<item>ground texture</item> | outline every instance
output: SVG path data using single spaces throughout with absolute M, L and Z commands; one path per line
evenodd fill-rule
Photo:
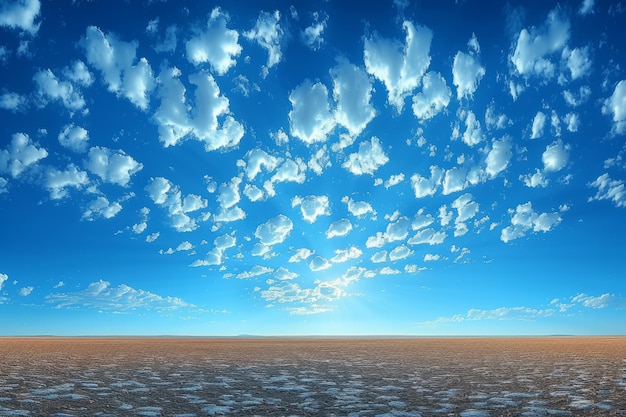
M 551 338 L 240 338 L 233 339 L 143 338 L 0 338 L 0 416 L 185 416 L 460 416 L 464 417 L 507 416 L 626 416 L 626 338 L 612 337 L 590 338 L 557 337 Z

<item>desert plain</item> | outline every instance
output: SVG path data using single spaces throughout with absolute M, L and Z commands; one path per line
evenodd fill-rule
M 626 416 L 626 337 L 367 338 L 70 338 L 35 337 L 31 338 L 0 338 L 0 416 L 95 416 L 106 417 L 129 416 L 352 416 L 453 416 L 472 417 L 497 416 Z

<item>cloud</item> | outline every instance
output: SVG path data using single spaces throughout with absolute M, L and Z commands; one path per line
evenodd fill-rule
M 405 177 L 404 173 L 402 173 L 395 175 L 391 175 L 384 183 L 385 188 L 387 189 L 391 187 L 399 184 L 404 181 Z
M 141 58 L 136 63 L 136 52 L 138 45 L 137 41 L 127 42 L 118 39 L 116 35 L 110 33 L 106 35 L 98 28 L 94 26 L 88 26 L 85 33 L 79 44 L 84 49 L 88 63 L 100 71 L 109 91 L 126 98 L 139 108 L 145 110 L 149 107 L 150 95 L 156 83 L 150 66 L 146 58 Z
M 122 207 L 120 203 L 116 201 L 111 203 L 105 196 L 98 197 L 89 204 L 87 208 L 84 212 L 82 218 L 89 220 L 93 220 L 97 217 L 102 217 L 108 219 L 115 217 L 122 209 Z
M 369 141 L 364 141 L 359 144 L 359 149 L 357 153 L 353 153 L 349 155 L 347 160 L 342 165 L 344 168 L 355 175 L 361 175 L 366 174 L 373 175 L 377 169 L 386 164 L 389 160 L 389 159 L 382 147 L 380 140 L 374 136 Z
M 337 123 L 345 127 L 351 136 L 356 137 L 364 130 L 367 125 L 375 116 L 376 112 L 371 102 L 373 87 L 372 83 L 366 72 L 362 69 L 346 61 L 342 61 L 339 65 L 329 70 L 333 81 L 333 95 L 337 105 L 335 112 L 335 119 Z
M 315 253 L 315 252 L 307 248 L 300 248 L 296 250 L 294 254 L 290 257 L 288 262 L 293 263 L 298 263 L 303 261 L 307 259 Z
M 4 93 L 0 95 L 0 109 L 10 110 L 15 112 L 16 111 L 22 111 L 26 108 L 27 100 L 25 96 L 15 93 Z
M 38 148 L 36 143 L 32 142 L 28 135 L 21 133 L 14 133 L 12 137 L 10 145 L 5 149 L 0 149 L 0 173 L 5 172 L 10 174 L 13 178 L 17 178 L 28 168 L 34 165 L 40 160 L 48 156 L 48 152 L 43 148 Z
M 52 168 L 47 170 L 44 183 L 46 188 L 50 191 L 50 195 L 51 199 L 61 199 L 67 196 L 68 191 L 67 188 L 72 187 L 79 189 L 89 183 L 89 179 L 87 173 L 81 170 L 73 164 L 68 165 L 66 170 L 62 171 Z
M 86 103 L 79 89 L 70 81 L 59 79 L 50 69 L 37 71 L 34 76 L 33 79 L 37 87 L 37 93 L 41 102 L 45 105 L 49 101 L 59 100 L 72 113 L 85 107 Z
M 256 265 L 258 266 L 254 266 L 251 270 L 247 271 L 245 271 L 236 275 L 236 278 L 241 279 L 247 279 L 252 278 L 258 276 L 265 275 L 274 272 L 274 269 L 269 267 L 262 266 Z
M 306 172 L 307 166 L 301 158 L 297 158 L 294 160 L 290 159 L 286 159 L 280 164 L 275 173 L 268 182 L 264 183 L 264 187 L 270 196 L 274 196 L 275 192 L 273 188 L 273 184 L 284 182 L 294 182 L 302 185 L 306 179 Z
M 415 231 L 423 228 L 428 226 L 434 222 L 434 217 L 430 214 L 424 214 L 424 208 L 420 208 L 416 214 L 411 224 L 411 229 Z
M 32 286 L 26 286 L 28 287 L 24 287 L 19 290 L 19 295 L 24 297 L 30 295 L 34 289 L 34 287 Z
M 626 133 L 626 80 L 621 80 L 616 86 L 613 93 L 609 98 L 605 100 L 602 109 L 603 114 L 608 115 L 612 115 L 614 124 L 612 129 L 615 134 L 621 134 Z
M 195 230 L 198 226 L 195 220 L 190 217 L 187 213 L 192 212 L 208 206 L 207 200 L 193 194 L 189 194 L 183 198 L 180 188 L 162 176 L 156 178 L 151 178 L 150 182 L 146 188 L 146 190 L 154 203 L 166 209 L 172 227 L 179 232 L 187 232 Z
M 405 259 L 413 255 L 414 251 L 410 249 L 405 245 L 400 245 L 395 248 L 389 252 L 389 260 L 392 262 L 399 260 Z
M 396 40 L 385 39 L 377 35 L 365 39 L 364 48 L 364 59 L 367 72 L 382 82 L 386 87 L 388 94 L 388 102 L 395 107 L 398 113 L 402 111 L 405 99 L 413 90 L 419 86 L 421 78 L 429 67 L 431 59 L 429 55 L 433 32 L 425 26 L 416 26 L 408 21 L 403 21 L 403 28 L 406 33 L 404 45 Z
M 197 73 L 189 76 L 189 82 L 195 86 L 194 93 L 195 100 L 189 104 L 193 110 L 189 112 L 185 86 L 179 79 L 181 72 L 176 68 L 164 68 L 159 75 L 159 94 L 161 102 L 154 116 L 159 126 L 159 138 L 165 147 L 176 145 L 188 137 L 192 137 L 204 143 L 205 151 L 223 150 L 237 147 L 244 133 L 243 125 L 230 115 L 228 98 L 220 94 L 220 90 L 213 76 L 207 73 Z
M 358 259 L 364 253 L 360 249 L 355 246 L 352 246 L 346 249 L 337 249 L 334 251 L 335 255 L 331 260 L 332 263 L 343 263 L 354 259 Z
M 219 7 L 215 7 L 212 11 L 207 22 L 207 26 L 206 31 L 198 33 L 196 36 L 187 41 L 186 46 L 187 59 L 196 66 L 208 62 L 213 70 L 219 75 L 223 75 L 227 73 L 230 68 L 237 64 L 234 58 L 240 55 L 242 48 L 238 43 L 239 33 L 235 30 L 227 29 L 226 25 L 229 18 L 227 14 L 223 13 Z
M 318 175 L 322 174 L 325 168 L 332 166 L 328 149 L 325 144 L 323 146 L 312 154 L 307 166 Z
M 608 173 L 604 173 L 595 180 L 587 185 L 590 187 L 598 188 L 595 196 L 589 198 L 589 201 L 593 201 L 608 200 L 613 202 L 616 207 L 626 207 L 626 191 L 623 180 L 615 180 L 611 179 Z
M 228 209 L 236 205 L 241 199 L 239 191 L 239 186 L 243 180 L 238 177 L 233 177 L 229 182 L 221 184 L 218 189 L 218 194 L 217 199 L 222 209 Z
M 508 167 L 512 154 L 512 144 L 509 138 L 507 137 L 500 140 L 494 140 L 492 143 L 492 148 L 487 155 L 486 160 L 486 166 L 485 171 L 491 178 L 495 178 L 499 173 L 503 171 Z
M 77 153 L 81 153 L 86 151 L 87 147 L 87 143 L 89 139 L 89 135 L 87 130 L 79 126 L 75 126 L 74 124 L 68 124 L 63 127 L 58 136 L 59 143 L 63 146 Z
M 305 197 L 296 196 L 291 199 L 291 206 L 294 208 L 300 206 L 301 213 L 304 220 L 310 223 L 314 223 L 320 216 L 327 216 L 331 214 L 328 196 L 325 195 L 319 196 L 310 195 Z
M 458 314 L 448 317 L 440 317 L 431 321 L 419 323 L 422 326 L 432 326 L 450 323 L 456 323 L 468 321 L 491 320 L 520 320 L 524 321 L 533 320 L 537 318 L 550 317 L 554 315 L 555 310 L 550 308 L 546 309 L 536 309 L 520 306 L 518 307 L 504 307 L 488 310 L 472 308 L 468 310 L 466 314 Z
M 542 161 L 544 165 L 544 172 L 553 172 L 558 171 L 562 169 L 567 165 L 569 159 L 569 155 L 570 145 L 564 145 L 562 141 L 559 139 L 546 147 L 546 149 L 542 155 Z
M 388 257 L 388 253 L 385 249 L 375 253 L 371 256 L 370 260 L 374 263 L 382 263 L 387 262 Z
M 470 50 L 470 54 L 458 51 L 454 58 L 452 71 L 453 75 L 453 83 L 457 88 L 457 96 L 458 100 L 465 98 L 472 98 L 474 93 L 477 89 L 480 81 L 486 72 L 485 68 L 480 64 L 479 57 L 479 52 L 480 48 L 476 37 L 474 34 L 468 43 Z
M 579 89 L 578 94 L 574 93 L 569 90 L 564 90 L 562 94 L 564 99 L 569 106 L 574 107 L 579 106 L 583 104 L 588 100 L 591 95 L 591 89 L 587 86 L 581 86 Z M 604 113 L 604 106 L 603 111 Z
M 450 101 L 451 93 L 451 89 L 446 85 L 446 81 L 440 73 L 436 72 L 427 72 L 422 79 L 422 90 L 413 96 L 413 103 L 412 107 L 414 115 L 421 121 L 429 120 L 447 107 Z
M 411 178 L 411 184 L 415 194 L 416 198 L 422 198 L 427 196 L 431 196 L 435 194 L 437 189 L 442 183 L 444 173 L 442 169 L 436 166 L 430 166 L 430 176 L 429 178 L 421 176 L 420 174 L 414 174 Z
M 8 275 L 3 273 L 0 273 L 0 290 L 2 289 L 3 285 L 8 279 Z
M 147 226 L 148 216 L 150 212 L 150 209 L 146 207 L 143 207 L 140 211 L 141 218 L 140 222 L 133 225 L 132 228 L 133 233 L 137 234 L 141 234 L 142 233 L 146 230 Z
M 459 167 L 454 167 L 451 169 L 446 171 L 445 176 L 443 180 L 443 186 L 442 193 L 446 195 L 463 190 L 466 186 L 466 177 L 467 173 L 465 168 Z
M 594 9 L 595 0 L 583 0 L 579 9 L 578 12 L 579 15 L 583 15 L 593 14 L 594 12 L 593 7 Z
M 461 223 L 473 218 L 477 214 L 479 210 L 479 205 L 475 200 L 474 202 L 472 194 L 466 193 L 454 200 L 451 205 L 453 208 L 457 210 L 457 216 L 454 223 Z
M 447 236 L 444 231 L 437 231 L 432 228 L 426 228 L 420 230 L 412 237 L 407 241 L 408 244 L 413 245 L 425 244 L 434 245 L 443 243 Z
M 243 34 L 248 40 L 255 41 L 268 52 L 268 58 L 266 66 L 267 71 L 282 60 L 281 44 L 284 36 L 284 31 L 280 23 L 280 12 L 277 10 L 272 13 L 261 11 L 258 17 L 254 28 L 248 31 Z
M 293 223 L 290 218 L 281 214 L 270 219 L 265 223 L 259 224 L 255 231 L 255 236 L 259 239 L 261 243 L 270 246 L 281 243 L 286 239 L 293 228 Z
M 246 157 L 248 162 L 246 163 L 245 168 L 246 175 L 250 181 L 254 180 L 261 171 L 263 169 L 269 173 L 278 167 L 279 159 L 258 148 L 254 148 L 247 152 Z
M 98 146 L 90 148 L 84 167 L 90 171 L 90 172 L 99 176 L 104 182 L 113 183 L 123 186 L 127 185 L 132 175 L 143 169 L 143 165 L 136 161 L 122 150 L 113 151 L 107 148 Z
M 580 125 L 580 119 L 577 113 L 567 113 L 563 119 L 567 126 L 567 130 L 572 133 L 577 132 Z
M 313 21 L 311 25 L 307 27 L 300 33 L 300 37 L 303 43 L 312 50 L 315 51 L 319 50 L 324 42 L 323 33 L 327 26 L 328 16 L 324 13 L 313 12 Z
M 570 299 L 572 302 L 581 304 L 585 307 L 595 309 L 600 309 L 609 307 L 624 308 L 626 307 L 626 299 L 623 298 L 610 293 L 606 293 L 599 296 L 591 296 L 584 293 L 580 293 Z
M 510 58 L 518 75 L 525 76 L 535 75 L 550 79 L 554 75 L 555 69 L 555 65 L 549 58 L 549 56 L 563 49 L 570 37 L 570 22 L 558 6 L 548 14 L 545 24 L 539 27 L 524 28 L 520 31 L 514 51 Z
M 321 256 L 318 255 L 311 259 L 309 263 L 309 267 L 311 271 L 316 272 L 328 269 L 332 266 L 332 263 L 325 258 Z
M 35 23 L 35 19 L 39 16 L 41 5 L 39 0 L 17 0 L 0 4 L 0 26 L 7 27 L 13 29 L 18 29 L 30 33 L 33 37 L 38 31 L 40 26 L 40 22 Z
M 317 142 L 321 142 L 325 141 L 328 135 L 335 125 L 335 119 L 331 113 L 328 101 L 328 91 L 325 85 L 319 82 L 312 84 L 309 80 L 305 80 L 302 84 L 298 85 L 289 95 L 289 100 L 292 105 L 292 109 L 289 113 L 289 118 L 291 129 L 291 134 L 301 140 L 308 145 Z
M 539 138 L 543 136 L 544 128 L 546 119 L 546 115 L 542 112 L 538 111 L 533 120 L 532 128 L 531 139 L 535 139 Z
M 536 169 L 535 173 L 533 174 L 520 175 L 519 179 L 524 182 L 525 186 L 532 188 L 540 187 L 544 188 L 548 185 L 549 181 L 548 180 L 539 169 Z
M 326 238 L 329 239 L 335 237 L 343 237 L 348 235 L 353 228 L 352 224 L 349 219 L 344 218 L 330 224 L 326 232 Z
M 570 71 L 571 79 L 574 80 L 585 76 L 590 72 L 592 64 L 588 47 L 584 47 L 582 48 L 575 48 L 570 51 L 568 48 L 564 48 L 562 55 L 566 62 L 567 67 Z
M 463 134 L 462 137 L 463 142 L 470 146 L 474 146 L 478 144 L 483 141 L 484 137 L 480 123 L 473 112 L 471 110 L 466 112 L 465 123 L 466 129 Z
M 45 298 L 47 303 L 51 304 L 58 309 L 64 308 L 69 309 L 95 309 L 108 312 L 122 312 L 142 310 L 155 311 L 163 313 L 184 308 L 195 308 L 193 304 L 188 303 L 177 297 L 165 297 L 140 289 L 136 289 L 124 284 L 113 286 L 107 281 L 101 280 L 91 283 L 84 289 L 80 291 L 61 293 L 50 293 Z
M 531 231 L 536 232 L 546 232 L 550 231 L 560 223 L 562 219 L 558 212 L 546 213 L 539 214 L 533 210 L 531 201 L 518 205 L 515 210 L 509 208 L 509 214 L 511 214 L 511 224 L 501 230 L 501 240 L 505 243 L 518 238 L 525 236 L 527 232 Z
M 376 212 L 373 208 L 370 203 L 362 201 L 356 201 L 351 198 L 347 196 L 344 196 L 341 201 L 346 204 L 349 212 L 354 216 L 358 218 L 361 218 L 369 214 L 375 217 Z

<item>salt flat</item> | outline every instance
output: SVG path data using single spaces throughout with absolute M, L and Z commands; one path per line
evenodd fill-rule
M 207 416 L 450 416 L 474 417 L 495 416 L 626 416 L 626 337 L 541 337 L 537 338 L 112 338 L 0 338 L 0 416 L 176 416 L 180 417 Z

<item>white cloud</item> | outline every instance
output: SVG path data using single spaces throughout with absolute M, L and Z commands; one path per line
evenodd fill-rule
M 451 89 L 446 85 L 446 81 L 440 73 L 436 72 L 427 72 L 422 79 L 422 90 L 414 95 L 412 108 L 414 114 L 419 120 L 424 121 L 432 118 L 448 106 L 451 95 Z
M 85 161 L 85 167 L 91 172 L 99 176 L 103 181 L 117 184 L 122 186 L 126 186 L 130 180 L 131 176 L 142 169 L 143 165 L 134 160 L 131 156 L 127 155 L 123 150 L 113 151 L 107 148 L 95 146 L 91 148 Z
M 35 19 L 39 16 L 41 5 L 39 0 L 17 0 L 0 4 L 0 26 L 7 27 L 13 29 L 19 29 L 28 32 L 34 36 L 38 31 L 40 26 L 40 22 L 35 23 Z
M 389 179 L 384 182 L 384 185 L 387 189 L 391 187 L 399 184 L 404 181 L 405 177 L 404 173 L 400 173 L 400 174 L 390 176 Z
M 3 285 L 8 279 L 8 275 L 3 273 L 0 273 L 0 290 L 2 289 Z
M 144 58 L 136 59 L 137 41 L 126 42 L 119 39 L 113 34 L 106 35 L 98 28 L 94 26 L 88 26 L 85 35 L 80 41 L 80 45 L 84 49 L 88 63 L 100 71 L 109 91 L 126 98 L 139 108 L 145 110 L 149 107 L 150 95 L 155 86 L 155 80 L 149 62 Z
M 146 237 L 146 242 L 150 243 L 155 241 L 159 238 L 160 234 L 159 232 L 156 232 L 151 234 L 147 236 Z
M 352 246 L 346 249 L 337 249 L 334 251 L 335 255 L 331 260 L 332 263 L 341 263 L 346 262 L 353 259 L 358 259 L 364 253 L 360 249 L 355 246 Z
M 436 254 L 425 254 L 424 257 L 424 261 L 427 262 L 436 261 L 440 259 L 440 255 Z
M 221 11 L 220 7 L 216 7 L 212 11 L 207 22 L 207 27 L 205 31 L 199 33 L 194 37 L 187 41 L 186 46 L 187 59 L 196 66 L 208 62 L 213 70 L 219 75 L 223 75 L 227 73 L 230 68 L 237 64 L 234 58 L 240 55 L 242 48 L 238 43 L 239 34 L 236 30 L 228 29 L 226 26 L 229 16 Z
M 614 123 L 613 128 L 613 133 L 620 134 L 626 133 L 626 80 L 621 80 L 616 86 L 611 97 L 605 100 L 602 109 L 603 114 L 608 115 L 612 114 Z
M 27 104 L 27 100 L 25 96 L 14 93 L 4 93 L 0 95 L 0 109 L 15 111 L 20 111 L 24 110 Z
M 483 141 L 484 137 L 481 126 L 480 121 L 476 117 L 474 113 L 471 110 L 466 112 L 465 124 L 466 128 L 462 136 L 463 142 L 470 146 L 474 146 L 478 144 Z
M 449 224 L 453 217 L 453 212 L 447 210 L 447 205 L 443 204 L 445 205 L 440 206 L 438 216 L 439 217 L 441 226 L 446 226 Z
M 434 245 L 443 243 L 447 236 L 444 231 L 436 231 L 432 228 L 420 229 L 412 238 L 411 238 L 406 242 L 411 245 L 425 244 Z
M 546 309 L 535 309 L 527 307 L 501 307 L 492 310 L 472 309 L 468 310 L 466 314 L 457 314 L 450 317 L 440 317 L 431 321 L 419 323 L 422 326 L 438 326 L 446 323 L 485 320 L 520 320 L 525 321 L 532 320 L 538 317 L 551 317 L 556 311 L 550 308 Z
M 569 106 L 574 107 L 579 106 L 587 101 L 591 95 L 591 89 L 587 86 L 581 86 L 579 89 L 578 94 L 569 90 L 564 90 L 562 94 L 564 99 Z
M 138 234 L 139 234 L 143 233 L 146 229 L 148 225 L 147 223 L 148 221 L 148 216 L 151 210 L 146 207 L 142 207 L 144 208 L 140 209 L 141 218 L 140 222 L 133 225 L 132 228 L 133 233 Z
M 236 205 L 240 200 L 239 186 L 242 181 L 240 177 L 234 177 L 228 182 L 220 185 L 218 191 L 217 201 L 219 202 L 222 209 L 228 209 Z
M 335 119 L 337 123 L 348 129 L 350 135 L 354 137 L 358 136 L 375 116 L 376 112 L 371 102 L 373 87 L 372 83 L 366 72 L 362 69 L 346 61 L 342 61 L 339 65 L 330 70 L 330 74 L 333 80 L 333 96 L 337 104 L 335 112 Z
M 543 136 L 545 123 L 546 119 L 546 115 L 542 112 L 538 111 L 533 120 L 532 128 L 531 139 L 535 139 L 539 138 Z
M 578 127 L 580 126 L 580 118 L 577 113 L 567 113 L 564 118 L 564 121 L 567 125 L 567 129 L 568 131 L 573 133 L 578 131 Z
M 364 141 L 360 143 L 358 152 L 350 154 L 347 160 L 341 165 L 346 169 L 355 175 L 361 175 L 366 174 L 373 175 L 376 170 L 387 163 L 389 160 L 382 147 L 380 140 L 375 136 L 369 141 Z
M 328 149 L 325 144 L 319 149 L 312 154 L 307 166 L 318 175 L 322 174 L 325 168 L 332 166 Z
M 554 75 L 555 65 L 549 58 L 549 56 L 563 49 L 570 37 L 570 22 L 558 6 L 548 14 L 545 24 L 539 27 L 533 27 L 529 30 L 525 28 L 520 31 L 516 44 L 514 53 L 510 57 L 517 73 L 524 76 L 534 75 L 546 78 L 550 78 Z
M 266 197 L 264 191 L 254 185 L 246 184 L 244 187 L 244 192 L 243 190 L 244 195 L 246 195 L 250 201 L 255 202 L 264 200 Z
M 376 247 L 376 248 L 383 247 L 387 242 L 385 235 L 383 232 L 377 232 L 376 234 L 369 237 L 368 238 L 366 242 L 366 246 L 367 248 L 371 248 Z
M 326 232 L 326 238 L 340 237 L 347 236 L 353 228 L 352 224 L 349 219 L 344 218 L 330 224 Z
M 499 173 L 503 171 L 508 167 L 512 154 L 512 144 L 508 137 L 506 137 L 500 140 L 494 140 L 492 143 L 492 148 L 489 152 L 486 158 L 486 166 L 485 171 L 491 178 L 495 178 Z
M 183 308 L 191 308 L 195 306 L 184 301 L 177 297 L 163 297 L 145 290 L 136 289 L 124 284 L 113 286 L 107 281 L 100 280 L 90 283 L 84 290 L 73 292 L 48 294 L 45 298 L 47 303 L 52 304 L 57 308 L 91 308 L 106 311 L 133 311 L 138 309 L 161 312 L 167 312 L 177 310 Z
M 544 188 L 548 185 L 549 181 L 548 180 L 539 169 L 536 169 L 535 173 L 533 174 L 520 175 L 520 180 L 524 182 L 525 186 L 532 188 L 540 187 Z
M 74 124 L 68 124 L 61 130 L 58 136 L 59 143 L 63 146 L 75 152 L 80 153 L 85 152 L 87 148 L 87 143 L 89 139 L 89 135 L 87 130 L 79 126 L 75 126 Z
M 325 258 L 321 256 L 314 256 L 309 263 L 309 267 L 311 271 L 316 272 L 328 269 L 333 266 L 331 262 L 330 262 Z
M 408 235 L 408 231 L 411 224 L 410 220 L 404 216 L 394 216 L 390 219 L 391 221 L 387 226 L 385 231 L 384 236 L 386 242 L 392 242 L 404 240 Z
M 480 81 L 486 72 L 485 68 L 480 64 L 478 53 L 480 48 L 476 37 L 474 34 L 472 38 L 467 44 L 477 52 L 466 53 L 458 51 L 454 58 L 452 71 L 453 75 L 453 83 L 457 88 L 457 97 L 460 101 L 463 98 L 472 98 L 474 93 L 477 89 Z
M 111 203 L 105 196 L 98 197 L 89 204 L 87 208 L 84 212 L 82 218 L 89 220 L 93 220 L 98 217 L 102 217 L 108 219 L 115 217 L 122 209 L 122 207 L 120 203 L 116 201 Z
M 34 287 L 32 286 L 26 286 L 28 287 L 24 287 L 19 290 L 19 295 L 24 297 L 30 295 L 34 289 Z
M 506 243 L 510 241 L 524 236 L 531 230 L 535 232 L 546 232 L 550 231 L 560 223 L 562 219 L 558 212 L 546 213 L 539 214 L 533 210 L 531 201 L 526 203 L 518 205 L 515 210 L 509 209 L 511 215 L 511 224 L 503 229 L 501 233 L 501 240 Z
M 431 59 L 429 55 L 433 32 L 425 26 L 416 26 L 408 21 L 403 21 L 403 28 L 406 32 L 405 43 L 380 37 L 376 35 L 371 38 L 366 38 L 364 45 L 364 59 L 367 72 L 382 82 L 388 91 L 388 102 L 395 107 L 398 113 L 402 111 L 405 99 L 413 90 L 419 86 L 421 78 L 429 67 Z
M 302 261 L 307 259 L 315 253 L 315 252 L 307 248 L 300 248 L 295 251 L 295 252 L 290 258 L 288 262 L 293 263 L 298 263 Z
M 374 263 L 382 263 L 387 262 L 388 256 L 388 254 L 386 250 L 382 250 L 380 251 L 375 253 L 371 256 L 370 260 Z
M 335 125 L 335 120 L 331 112 L 328 100 L 328 91 L 325 85 L 319 82 L 312 84 L 309 80 L 305 80 L 302 84 L 298 85 L 290 94 L 289 99 L 292 105 L 292 109 L 289 113 L 289 117 L 292 136 L 299 138 L 308 145 L 317 142 L 322 142 L 326 140 L 328 135 Z
M 259 256 L 264 257 L 270 252 L 271 248 L 263 244 L 256 242 L 251 251 L 251 255 L 254 256 Z
M 626 191 L 623 180 L 615 180 L 611 179 L 608 173 L 604 173 L 595 180 L 587 185 L 590 187 L 598 188 L 595 196 L 589 198 L 589 201 L 593 201 L 608 200 L 613 202 L 618 207 L 626 207 Z
M 430 214 L 424 214 L 424 208 L 420 208 L 416 214 L 411 224 L 411 229 L 415 231 L 423 228 L 428 226 L 434 222 L 434 217 Z
M 195 86 L 195 101 L 190 107 L 194 110 L 190 113 L 187 106 L 186 88 L 179 79 L 180 71 L 176 68 L 164 68 L 158 77 L 161 102 L 154 116 L 159 126 L 159 137 L 165 147 L 176 145 L 188 137 L 192 137 L 204 143 L 206 152 L 233 148 L 238 145 L 244 133 L 243 125 L 230 115 L 228 98 L 220 94 L 220 90 L 213 76 L 207 73 L 192 74 L 189 78 L 189 82 Z
M 626 300 L 622 297 L 617 296 L 614 294 L 606 293 L 599 296 L 591 296 L 584 293 L 580 293 L 570 299 L 575 303 L 579 303 L 588 308 L 599 309 L 606 308 L 611 306 L 619 308 L 623 308 L 626 307 Z
M 273 171 L 277 166 L 279 162 L 279 159 L 258 148 L 256 148 L 247 152 L 246 157 L 248 162 L 245 166 L 245 171 L 249 180 L 254 180 L 261 171 L 263 169 L 269 173 Z
M 274 272 L 274 269 L 273 269 L 269 267 L 262 266 L 256 265 L 258 266 L 254 266 L 251 270 L 247 271 L 245 271 L 236 275 L 236 278 L 241 279 L 247 279 L 252 278 L 258 276 L 265 275 Z
M 254 28 L 248 31 L 243 34 L 247 39 L 255 41 L 268 52 L 268 59 L 266 67 L 268 69 L 279 63 L 282 59 L 281 44 L 284 35 L 284 31 L 280 24 L 280 12 L 277 10 L 272 13 L 261 11 L 258 17 Z
M 567 47 L 563 51 L 563 56 L 566 60 L 568 69 L 570 70 L 571 78 L 573 81 L 586 75 L 590 72 L 592 63 L 588 47 L 584 47 L 582 48 L 575 48 L 570 51 Z
M 401 271 L 397 269 L 392 268 L 388 266 L 381 268 L 378 272 L 382 275 L 396 275 L 401 274 Z
M 36 85 L 39 98 L 44 106 L 49 101 L 59 100 L 72 113 L 85 107 L 85 101 L 79 89 L 74 86 L 70 81 L 59 79 L 50 69 L 38 71 L 33 78 Z
M 461 223 L 471 219 L 478 213 L 479 209 L 479 204 L 475 201 L 473 201 L 473 197 L 470 193 L 466 193 L 454 200 L 451 205 L 453 208 L 457 210 L 457 218 L 455 219 L 455 223 Z
M 354 216 L 358 218 L 362 218 L 368 214 L 375 216 L 376 212 L 373 208 L 370 203 L 363 201 L 356 201 L 351 198 L 347 196 L 344 196 L 341 201 L 346 204 L 349 212 Z
M 312 50 L 315 51 L 319 50 L 321 46 L 324 42 L 323 33 L 327 26 L 328 15 L 315 12 L 313 14 L 313 23 L 302 31 L 301 32 L 300 36 L 304 44 Z
M 593 7 L 594 9 L 595 0 L 582 0 L 581 5 L 578 11 L 578 14 L 583 15 L 593 14 L 594 12 Z
M 88 176 L 86 172 L 82 171 L 74 165 L 70 164 L 65 171 L 61 171 L 51 167 L 46 173 L 45 182 L 45 186 L 50 192 L 51 199 L 61 199 L 68 195 L 67 187 L 73 187 L 79 189 L 81 188 L 89 182 Z
M 282 281 L 287 280 L 291 280 L 297 278 L 299 275 L 283 267 L 279 267 L 274 273 L 274 275 L 277 279 Z
M 544 165 L 544 171 L 549 172 L 558 171 L 562 169 L 567 165 L 569 159 L 569 155 L 570 145 L 564 145 L 562 141 L 559 139 L 546 147 L 546 149 L 542 155 L 542 161 Z
M 400 245 L 395 248 L 389 252 L 389 260 L 392 262 L 399 260 L 405 259 L 413 255 L 414 251 L 410 249 L 405 245 Z
M 262 243 L 268 246 L 272 246 L 276 244 L 281 243 L 286 239 L 293 228 L 293 223 L 290 218 L 281 214 L 270 219 L 265 223 L 259 224 L 255 231 L 255 235 L 260 241 Z
M 488 129 L 504 129 L 508 125 L 509 121 L 508 117 L 504 114 L 497 114 L 495 107 L 493 103 L 485 110 L 485 123 Z
M 63 69 L 63 74 L 71 81 L 80 85 L 84 87 L 88 87 L 92 85 L 94 78 L 92 74 L 88 69 L 86 65 L 80 60 L 76 60 L 71 67 L 67 67 Z
M 325 195 L 319 196 L 310 195 L 305 197 L 296 196 L 291 199 L 291 206 L 294 208 L 300 206 L 301 213 L 304 220 L 310 223 L 314 223 L 320 216 L 327 216 L 331 214 L 328 196 Z
M 467 173 L 465 168 L 459 167 L 454 167 L 451 169 L 446 171 L 445 176 L 443 180 L 443 186 L 442 193 L 446 195 L 463 190 L 466 186 L 466 177 Z
M 306 180 L 306 172 L 307 166 L 301 158 L 296 158 L 295 160 L 287 159 L 282 162 L 276 170 L 275 174 L 271 178 L 268 184 L 267 181 L 264 186 L 269 195 L 274 195 L 273 188 L 273 184 L 284 182 L 293 182 L 301 184 Z M 268 191 L 267 187 L 271 187 Z
M 442 183 L 444 172 L 442 169 L 436 166 L 430 166 L 430 176 L 429 178 L 421 176 L 420 174 L 414 174 L 411 178 L 411 182 L 416 198 L 422 198 L 427 196 L 431 196 L 435 194 L 437 189 Z
M 5 149 L 0 149 L 0 173 L 5 172 L 10 173 L 13 178 L 16 178 L 29 167 L 34 165 L 40 160 L 48 156 L 48 152 L 43 148 L 38 148 L 36 143 L 32 142 L 28 135 L 21 133 L 14 133 L 12 137 L 10 145 Z
M 162 177 L 152 178 L 146 189 L 154 203 L 161 206 L 166 209 L 171 222 L 172 227 L 179 232 L 187 232 L 195 230 L 198 226 L 195 220 L 189 217 L 187 213 L 206 207 L 208 204 L 207 200 L 192 194 L 183 197 L 179 187 L 175 185 L 170 181 Z

